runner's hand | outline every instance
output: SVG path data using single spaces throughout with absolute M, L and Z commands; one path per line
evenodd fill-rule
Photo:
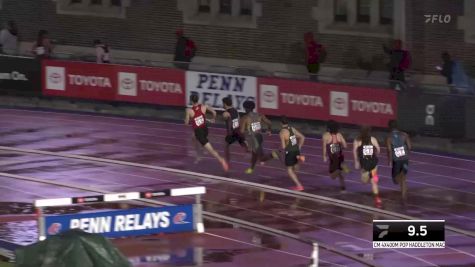
M 267 132 L 267 136 L 271 136 L 272 134 L 272 132 L 268 130 Z
M 214 119 L 208 119 L 206 120 L 210 123 L 214 123 L 217 121 Z
M 359 162 L 355 161 L 354 165 L 355 169 L 358 169 L 356 170 L 360 169 L 360 165 Z
M 327 156 L 324 156 L 323 159 L 324 162 L 326 163 L 328 160 Z

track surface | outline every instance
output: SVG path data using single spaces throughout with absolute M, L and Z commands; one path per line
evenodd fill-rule
M 111 191 L 125 191 L 203 184 L 210 190 L 205 199 L 205 210 L 227 215 L 308 236 L 356 254 L 367 254 L 383 266 L 475 266 L 475 239 L 448 232 L 446 234 L 446 249 L 407 249 L 401 250 L 371 249 L 372 232 L 371 219 L 386 219 L 384 216 L 347 209 L 324 203 L 273 194 L 264 194 L 252 188 L 152 170 L 88 162 L 47 156 L 0 152 L 0 166 L 3 172 L 92 186 Z M 4 109 L 0 116 L 0 145 L 83 155 L 134 162 L 218 175 L 224 175 L 215 159 L 205 157 L 199 164 L 194 164 L 194 151 L 190 138 L 191 130 L 186 126 L 179 124 L 97 116 L 44 112 L 38 112 Z M 380 185 L 385 209 L 425 219 L 445 219 L 448 225 L 471 231 L 475 231 L 475 172 L 472 168 L 475 161 L 422 153 L 412 153 L 409 181 L 409 200 L 404 205 L 401 201 L 397 186 L 392 184 L 389 169 L 383 152 L 380 162 Z M 369 186 L 360 184 L 357 171 L 347 176 L 347 194 L 340 194 L 337 182 L 328 178 L 327 167 L 321 159 L 321 140 L 308 138 L 304 148 L 307 162 L 302 166 L 300 176 L 307 192 L 367 205 L 373 205 Z M 0 177 L 1 202 L 30 202 L 36 198 L 84 195 L 83 191 L 60 188 Z M 249 157 L 236 145 L 233 150 L 230 177 L 287 188 L 292 185 L 279 161 L 270 162 L 257 168 L 253 175 L 245 175 L 244 170 L 248 165 Z M 223 129 L 210 128 L 210 141 L 221 152 L 223 147 Z M 337 264 L 359 266 L 329 253 L 322 253 L 322 258 L 329 266 Z M 277 135 L 265 139 L 266 148 L 278 148 Z M 351 167 L 351 154 L 349 150 L 346 156 Z

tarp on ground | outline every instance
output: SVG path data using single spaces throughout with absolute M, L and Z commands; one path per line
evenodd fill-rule
M 16 250 L 16 266 L 19 267 L 130 267 L 131 265 L 125 257 L 113 246 L 111 242 L 102 236 L 97 234 L 91 234 L 78 230 L 71 230 L 49 238 L 45 240 L 25 247 L 20 249 Z

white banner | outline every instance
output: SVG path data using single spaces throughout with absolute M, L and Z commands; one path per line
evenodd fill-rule
M 443 241 L 373 241 L 373 248 L 445 248 L 445 242 Z
M 257 81 L 256 77 L 212 73 L 188 71 L 186 73 L 186 102 L 189 107 L 191 104 L 189 98 L 191 94 L 198 94 L 200 102 L 219 110 L 223 109 L 222 99 L 225 97 L 230 96 L 233 102 L 233 106 L 241 112 L 244 112 L 242 105 L 247 100 L 256 102 Z M 256 104 L 256 110 L 258 105 Z

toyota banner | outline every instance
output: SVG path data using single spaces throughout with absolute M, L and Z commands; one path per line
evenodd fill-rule
M 60 96 L 98 100 L 131 102 L 177 106 L 185 106 L 185 72 L 181 70 L 173 69 L 130 66 L 63 61 L 49 60 L 43 61 L 43 94 L 50 96 Z
M 331 119 L 343 123 L 374 126 L 379 127 L 386 127 L 389 120 L 396 119 L 397 115 L 397 95 L 395 91 L 375 88 L 370 88 L 355 86 L 318 83 L 313 82 L 282 79 L 264 78 L 258 78 L 258 84 L 259 92 L 258 94 L 259 110 L 262 114 L 277 116 L 285 115 L 289 117 L 302 119 L 321 120 L 325 121 Z

